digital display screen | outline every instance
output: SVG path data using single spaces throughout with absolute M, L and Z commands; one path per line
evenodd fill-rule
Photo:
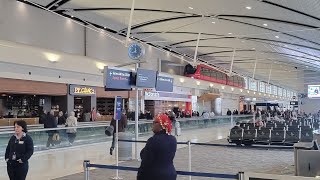
M 308 85 L 308 97 L 311 98 L 320 98 L 320 85 Z
M 173 80 L 174 80 L 173 78 L 159 75 L 157 76 L 156 91 L 174 92 L 173 91 Z
M 150 70 L 144 69 L 140 69 L 140 67 L 137 71 L 136 78 L 136 85 L 137 87 L 150 88 L 155 88 L 156 86 L 157 75 L 157 71 Z
M 104 71 L 105 87 L 106 90 L 131 90 L 132 80 L 132 72 L 129 70 L 117 68 L 110 67 L 106 67 Z

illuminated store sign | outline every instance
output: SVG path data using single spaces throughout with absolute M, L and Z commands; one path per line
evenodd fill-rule
M 69 91 L 70 95 L 77 95 L 88 96 L 92 96 L 96 95 L 96 88 L 94 87 L 85 86 L 75 85 L 69 85 Z

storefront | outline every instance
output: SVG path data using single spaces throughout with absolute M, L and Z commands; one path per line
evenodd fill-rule
M 102 115 L 112 115 L 113 117 L 114 111 L 114 106 L 115 96 L 121 96 L 123 101 L 123 109 L 128 110 L 129 104 L 128 106 L 128 101 L 129 91 L 105 91 L 104 88 L 98 87 L 97 88 L 97 111 Z
M 65 111 L 67 110 L 66 105 L 67 85 L 60 83 L 54 83 L 33 81 L 12 79 L 0 78 L 0 117 L 5 118 L 31 118 L 38 117 L 42 111 L 49 111 L 53 108 L 57 108 L 58 112 L 60 110 Z
M 96 107 L 96 87 L 87 86 L 79 85 L 69 85 L 69 93 L 67 99 L 68 108 L 68 112 L 74 111 L 76 114 L 79 121 L 83 121 L 83 113 L 90 112 L 91 112 L 92 109 Z
M 146 111 L 150 111 L 152 115 L 155 115 L 159 113 L 163 113 L 169 110 L 176 111 L 179 109 L 181 111 L 189 112 L 191 115 L 192 108 L 191 104 L 192 104 L 192 95 L 163 92 L 151 91 L 145 91 L 144 93 L 145 109 Z

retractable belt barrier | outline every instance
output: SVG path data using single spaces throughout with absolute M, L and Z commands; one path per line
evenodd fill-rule
M 178 175 L 188 176 L 201 177 L 222 178 L 220 179 L 239 179 L 239 175 L 237 174 L 225 174 L 213 173 L 195 172 L 177 171 L 176 171 Z M 87 169 L 91 167 L 94 168 L 107 169 L 111 169 L 116 170 L 116 169 L 124 171 L 133 171 L 137 172 L 139 168 L 122 166 L 106 165 L 94 164 L 90 164 L 90 161 L 84 161 L 84 165 L 85 173 L 86 180 L 89 180 L 89 169 Z
M 254 145 L 250 146 L 241 146 L 241 148 L 256 149 L 272 149 L 289 150 L 293 150 L 293 146 L 280 146 L 262 145 Z M 198 143 L 190 142 L 191 145 L 209 146 L 222 147 L 234 147 L 239 148 L 240 146 L 228 144 L 221 144 L 203 143 Z M 144 143 L 147 143 L 147 141 L 143 141 L 127 140 L 123 140 L 119 139 L 119 141 L 124 142 Z M 188 145 L 189 141 L 185 142 L 177 142 L 177 144 L 186 145 Z

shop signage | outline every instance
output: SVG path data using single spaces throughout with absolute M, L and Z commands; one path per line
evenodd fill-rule
M 110 67 L 105 67 L 104 74 L 104 82 L 105 90 L 131 90 L 132 80 L 132 72 L 129 70 L 120 68 Z
M 174 80 L 173 78 L 159 75 L 157 78 L 156 86 L 156 90 L 158 91 L 173 92 L 173 80 Z
M 191 102 L 191 97 L 190 99 L 189 95 L 183 94 L 178 94 L 166 92 L 156 92 L 158 91 L 153 92 L 149 91 L 145 91 L 145 100 L 155 100 L 172 101 L 176 101 Z
M 294 105 L 297 106 L 298 105 L 298 101 L 290 101 L 290 105 Z
M 155 88 L 156 84 L 157 76 L 157 71 L 150 70 L 144 69 L 139 68 L 137 71 L 136 78 L 136 85 L 137 87 L 150 88 Z
M 77 85 L 69 85 L 69 91 L 70 95 L 75 95 L 90 96 L 96 95 L 96 88 L 94 87 L 85 86 Z
M 159 92 L 154 92 L 146 91 L 145 94 L 146 97 L 160 97 Z

